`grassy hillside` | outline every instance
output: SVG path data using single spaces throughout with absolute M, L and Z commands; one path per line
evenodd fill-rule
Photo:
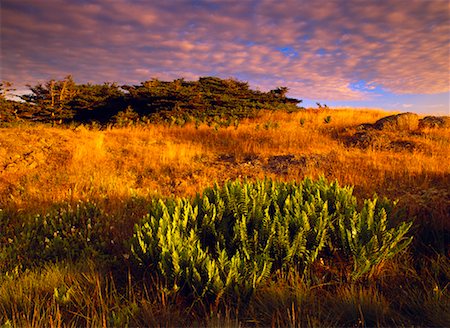
M 261 110 L 254 118 L 241 119 L 228 126 L 212 122 L 185 122 L 181 125 L 166 123 L 111 128 L 92 125 L 74 125 L 59 127 L 23 123 L 0 128 L 0 192 L 1 244 L 0 323 L 21 326 L 91 325 L 96 326 L 153 325 L 264 326 L 337 325 L 343 326 L 404 325 L 449 326 L 450 320 L 446 311 L 449 305 L 448 283 L 450 276 L 448 239 L 450 224 L 450 129 L 404 126 L 393 129 L 368 130 L 361 124 L 372 123 L 392 113 L 372 110 L 338 110 L 322 109 L 293 112 Z M 354 260 L 321 254 L 306 272 L 297 269 L 275 271 L 246 299 L 235 296 L 193 297 L 169 288 L 163 276 L 136 264 L 129 249 L 135 226 L 153 208 L 153 200 L 174 197 L 190 199 L 215 183 L 222 185 L 229 180 L 254 181 L 268 178 L 278 181 L 302 181 L 306 176 L 315 180 L 322 176 L 343 185 L 352 185 L 360 209 L 364 200 L 376 195 L 399 201 L 386 207 L 390 228 L 404 222 L 414 222 L 408 234 L 414 239 L 406 250 L 375 265 L 359 279 L 351 279 Z
M 389 113 L 366 110 L 336 110 L 322 111 L 310 110 L 289 114 L 282 112 L 265 112 L 256 119 L 244 120 L 236 127 L 225 127 L 189 124 L 183 126 L 155 125 L 97 130 L 80 126 L 68 128 L 54 128 L 43 125 L 23 125 L 1 129 L 0 167 L 2 176 L 0 191 L 2 204 L 8 208 L 41 209 L 55 202 L 113 198 L 126 199 L 131 196 L 174 195 L 192 195 L 215 182 L 221 183 L 229 179 L 269 177 L 286 180 L 323 175 L 332 180 L 336 179 L 343 184 L 355 185 L 357 194 L 366 198 L 376 192 L 396 199 L 408 193 L 431 188 L 448 188 L 449 174 L 449 133 L 448 129 L 434 129 L 411 131 L 379 131 L 370 143 L 364 147 L 348 144 L 360 124 L 374 122 Z M 323 122 L 328 115 L 332 118 L 329 123 Z

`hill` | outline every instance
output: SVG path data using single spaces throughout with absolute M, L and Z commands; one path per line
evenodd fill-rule
M 238 123 L 229 125 L 196 121 L 174 124 L 164 121 L 154 124 L 136 124 L 120 127 L 72 124 L 60 126 L 22 123 L 0 128 L 0 174 L 1 262 L 0 313 L 4 323 L 20 326 L 25 324 L 48 325 L 66 324 L 85 325 L 155 325 L 164 322 L 170 325 L 300 325 L 375 325 L 410 324 L 447 326 L 449 264 L 448 249 L 450 206 L 450 159 L 450 129 L 443 127 L 425 127 L 378 129 L 369 127 L 392 113 L 370 110 L 304 110 L 292 112 L 260 109 L 253 117 L 240 117 Z M 377 220 L 383 216 L 381 209 L 388 214 L 387 228 L 395 230 L 403 222 L 414 222 L 407 236 L 413 238 L 409 247 L 395 256 L 373 264 L 357 279 L 352 275 L 357 257 L 339 257 L 336 249 L 320 252 L 310 266 L 294 266 L 265 274 L 257 288 L 247 296 L 229 291 L 204 295 L 186 294 L 186 285 L 175 285 L 156 268 L 139 266 L 129 247 L 146 213 L 159 213 L 158 201 L 180 196 L 192 202 L 196 194 L 217 182 L 220 187 L 228 181 L 302 181 L 306 176 L 316 181 L 321 177 L 352 187 L 360 211 L 364 201 L 378 194 Z M 396 205 L 382 197 L 399 200 Z M 388 238 L 388 229 L 379 238 Z

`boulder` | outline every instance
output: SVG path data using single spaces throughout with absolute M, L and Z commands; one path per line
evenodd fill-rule
M 419 120 L 419 128 L 423 129 L 424 128 L 450 128 L 450 117 L 448 116 L 427 116 Z
M 408 113 L 403 113 L 389 116 L 382 118 L 373 124 L 373 128 L 378 130 L 391 131 L 409 131 L 416 130 L 419 125 L 419 116 L 414 113 L 406 112 Z

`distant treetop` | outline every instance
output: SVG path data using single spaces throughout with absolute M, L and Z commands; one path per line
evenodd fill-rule
M 288 87 L 278 87 L 268 92 L 263 92 L 250 89 L 248 82 L 241 81 L 234 79 L 223 79 L 216 77 L 201 77 L 196 81 L 187 81 L 181 78 L 170 81 L 163 81 L 156 79 L 145 81 L 137 85 L 119 85 L 115 83 L 91 84 L 76 84 L 70 75 L 59 81 L 52 80 L 29 87 L 31 93 L 21 96 L 22 103 L 6 99 L 2 96 L 0 111 L 0 120 L 11 120 L 24 119 L 34 121 L 83 122 L 96 121 L 103 124 L 113 122 L 121 112 L 132 112 L 140 117 L 144 117 L 151 121 L 165 121 L 174 117 L 182 117 L 186 120 L 192 119 L 204 121 L 213 118 L 237 118 L 254 117 L 261 109 L 297 111 L 302 100 L 287 97 Z M 11 88 L 10 84 L 2 83 L 2 91 L 6 87 Z

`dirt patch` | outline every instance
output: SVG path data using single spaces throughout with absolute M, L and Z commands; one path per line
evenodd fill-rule
M 309 168 L 317 168 L 321 167 L 330 160 L 329 156 L 316 154 L 302 155 L 287 154 L 270 156 L 266 158 L 262 158 L 256 155 L 251 155 L 245 156 L 240 160 L 231 154 L 220 154 L 218 158 L 217 164 L 225 166 L 229 170 L 237 170 L 244 173 L 249 172 L 266 172 L 278 175 L 288 175 L 292 169 L 298 169 L 305 170 Z M 211 163 L 213 166 L 215 163 Z
M 226 154 L 221 154 L 217 157 L 218 161 L 224 163 L 234 165 L 257 165 L 261 163 L 261 157 L 255 154 L 244 154 L 240 157 L 238 157 L 234 154 L 230 154 L 224 153 Z
M 249 164 L 256 165 L 260 164 L 261 159 L 260 156 L 257 155 L 252 153 L 248 153 L 243 155 L 243 163 L 245 164 Z
M 296 166 L 298 165 L 305 166 L 306 162 L 305 158 L 295 159 L 295 155 L 290 154 L 286 155 L 280 155 L 272 156 L 267 159 L 267 164 L 263 167 L 267 170 L 273 173 L 280 174 L 288 174 L 290 166 Z
M 218 156 L 218 160 L 223 162 L 232 163 L 237 163 L 236 156 L 232 154 L 221 154 Z
M 296 156 L 292 154 L 282 155 L 272 156 L 267 159 L 267 164 L 263 166 L 264 170 L 277 174 L 281 175 L 285 175 L 289 173 L 289 170 L 301 168 L 303 170 L 310 168 L 314 168 L 325 167 L 331 158 L 327 155 L 313 154 Z

